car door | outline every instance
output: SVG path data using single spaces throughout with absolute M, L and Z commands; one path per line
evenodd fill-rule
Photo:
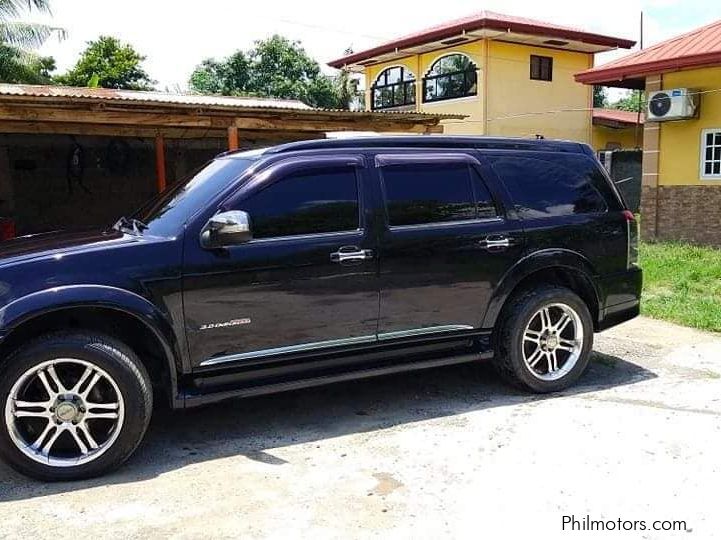
M 244 243 L 219 249 L 203 249 L 196 234 L 187 235 L 183 283 L 187 334 L 192 367 L 264 365 L 292 355 L 376 340 L 379 289 L 377 275 L 376 240 L 368 225 L 370 211 L 362 156 L 348 156 L 285 159 L 258 173 L 222 206 L 221 210 L 239 210 L 248 213 L 253 239 Z
M 380 296 L 379 340 L 386 340 L 423 336 L 463 334 L 478 330 L 493 292 L 504 274 L 522 255 L 523 233 L 519 222 L 505 211 L 500 188 L 497 184 L 487 182 L 494 174 L 470 152 L 427 151 L 422 153 L 376 154 L 375 169 L 379 178 L 386 215 L 380 243 Z

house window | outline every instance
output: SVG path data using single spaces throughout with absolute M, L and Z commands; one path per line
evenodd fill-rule
M 380 73 L 372 87 L 372 98 L 371 105 L 373 110 L 412 105 L 415 105 L 415 77 L 410 71 L 403 67 L 399 66 L 386 69 Z
M 435 61 L 423 81 L 423 94 L 425 102 L 430 102 L 476 95 L 477 91 L 478 68 L 467 56 L 460 54 L 451 54 L 442 57 Z
M 701 177 L 708 179 L 721 179 L 721 129 L 710 129 L 702 131 L 701 158 Z
M 533 80 L 552 81 L 553 63 L 553 57 L 548 57 L 535 55 L 531 55 L 530 60 L 530 78 Z

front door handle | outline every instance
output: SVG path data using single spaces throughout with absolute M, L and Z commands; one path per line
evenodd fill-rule
M 501 235 L 493 235 L 487 237 L 479 242 L 481 248 L 491 252 L 498 251 L 503 251 L 515 243 L 513 238 Z
M 330 254 L 330 258 L 332 262 L 342 263 L 352 261 L 361 261 L 373 258 L 373 251 L 369 249 L 362 249 L 355 246 L 343 246 L 335 252 Z

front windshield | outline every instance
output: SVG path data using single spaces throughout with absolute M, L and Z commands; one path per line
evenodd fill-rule
M 130 217 L 145 224 L 151 235 L 170 236 L 175 235 L 192 215 L 205 206 L 227 187 L 255 162 L 255 159 L 243 159 L 235 157 L 215 159 L 176 183 L 147 203 Z

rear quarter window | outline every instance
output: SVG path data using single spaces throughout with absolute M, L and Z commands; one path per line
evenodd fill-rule
M 512 197 L 517 210 L 522 218 L 529 219 L 580 214 L 604 213 L 610 208 L 608 202 L 612 196 L 611 188 L 592 159 L 582 155 L 526 156 L 515 154 L 501 157 L 497 156 L 490 159 L 492 167 L 507 187 Z

